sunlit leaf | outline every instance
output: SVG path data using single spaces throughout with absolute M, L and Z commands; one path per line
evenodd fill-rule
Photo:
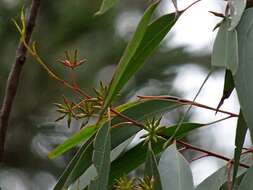
M 242 15 L 246 7 L 247 0 L 229 0 L 229 3 L 231 11 L 231 22 L 229 30 L 233 30 L 238 25 Z
M 187 186 L 187 190 L 192 190 L 194 189 L 193 182 L 193 178 L 192 173 L 190 167 L 188 163 L 184 158 L 178 151 L 176 145 L 174 143 L 170 146 L 162 153 L 159 164 L 159 170 L 163 189 L 185 190 Z
M 222 67 L 228 69 L 234 74 L 235 74 L 238 68 L 238 47 L 237 32 L 235 29 L 230 31 L 228 30 L 230 25 L 230 20 L 226 18 L 221 22 L 221 23 L 214 43 L 212 55 L 212 66 Z

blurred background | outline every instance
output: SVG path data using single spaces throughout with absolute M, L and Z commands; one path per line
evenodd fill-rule
M 37 41 L 40 54 L 47 63 L 63 77 L 68 78 L 66 69 L 55 60 L 63 57 L 65 50 L 79 49 L 81 58 L 86 58 L 87 62 L 77 69 L 78 84 L 89 93 L 93 95 L 93 87 L 97 87 L 100 81 L 108 83 L 125 47 L 146 7 L 150 2 L 146 0 L 121 0 L 117 6 L 104 15 L 100 16 L 93 16 L 99 8 L 101 0 L 74 0 L 70 1 L 66 0 L 57 1 L 43 0 L 33 38 Z M 48 76 L 34 60 L 29 57 L 23 69 L 20 83 L 10 120 L 7 139 L 6 162 L 0 165 L 0 187 L 4 190 L 42 190 L 51 189 L 54 184 L 76 150 L 72 150 L 63 156 L 53 160 L 47 159 L 47 153 L 79 129 L 80 123 L 74 121 L 69 129 L 64 121 L 55 124 L 55 119 L 59 116 L 55 111 L 53 103 L 62 101 L 62 95 L 74 99 L 73 93 L 52 80 Z M 203 0 L 185 13 L 179 20 L 159 48 L 123 90 L 121 97 L 122 102 L 136 99 L 136 95 L 174 95 L 190 99 L 194 97 L 210 69 L 210 57 L 213 41 L 216 33 L 213 29 L 220 19 L 211 15 L 208 11 L 223 12 L 225 3 L 221 0 Z M 0 0 L 0 55 L 1 59 L 0 70 L 0 102 L 2 102 L 6 82 L 9 71 L 14 60 L 19 36 L 10 19 L 18 19 L 22 6 L 28 7 L 30 1 Z M 191 144 L 232 157 L 233 153 L 236 122 L 235 118 L 230 120 L 194 131 L 186 138 Z M 217 70 L 211 76 L 197 100 L 212 107 L 216 107 L 222 95 L 224 70 Z M 191 163 L 194 179 L 196 185 L 220 167 L 225 162 L 208 157 Z M 201 109 L 193 108 L 187 118 L 188 120 L 207 123 L 225 116 Z M 233 112 L 238 113 L 240 108 L 234 91 L 230 99 L 225 102 L 222 109 Z M 170 0 L 163 0 L 157 9 L 156 16 L 175 11 Z M 182 114 L 182 109 L 165 115 L 162 122 L 169 123 L 176 123 Z M 182 9 L 193 2 L 192 0 L 178 0 L 179 8 Z M 197 154 L 188 151 L 185 156 L 190 159 Z M 250 143 L 249 137 L 246 143 Z

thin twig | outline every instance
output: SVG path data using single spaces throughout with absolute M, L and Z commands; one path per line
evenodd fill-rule
M 215 111 L 229 115 L 232 117 L 236 117 L 240 116 L 238 114 L 227 111 L 222 110 L 218 109 L 217 111 L 217 109 L 206 105 L 191 101 L 192 100 L 183 99 L 178 97 L 170 96 L 137 96 L 141 99 L 152 99 L 168 101 L 178 102 L 179 104 L 186 105 L 191 105 L 193 106 L 202 108 L 211 110 L 217 112 Z
M 189 161 L 190 163 L 198 160 L 203 158 L 208 157 L 211 155 L 205 153 L 201 155 L 192 159 Z
M 16 52 L 16 59 L 10 71 L 6 85 L 5 93 L 0 113 L 0 162 L 3 161 L 3 157 L 5 149 L 5 144 L 6 136 L 10 114 L 17 90 L 19 82 L 20 75 L 22 70 L 22 68 L 26 60 L 27 49 L 26 48 L 22 42 L 23 41 L 20 41 Z M 36 20 L 39 10 L 40 4 L 40 0 L 33 0 L 32 3 L 29 13 L 28 20 L 27 18 L 26 27 L 25 40 L 28 44 L 29 42 L 36 22 Z
M 196 1 L 187 6 L 186 8 L 181 11 L 182 12 L 186 11 L 187 10 L 193 6 L 194 5 L 200 2 L 202 0 L 196 0 Z
M 204 86 L 208 80 L 212 73 L 212 70 L 210 70 L 210 71 L 205 78 L 196 94 L 193 99 L 193 100 L 189 106 L 186 111 L 181 118 L 173 134 L 167 141 L 164 145 L 164 148 L 168 146 L 171 141 L 175 136 L 176 134 L 180 129 L 186 117 L 190 111 L 198 96 L 202 90 Z
M 217 158 L 227 161 L 233 164 L 234 162 L 235 161 L 231 159 L 219 154 L 209 151 L 202 149 L 192 145 L 180 140 L 177 140 L 179 141 L 175 141 L 178 143 L 189 149 L 190 149 L 204 153 Z M 241 163 L 239 163 L 239 165 L 245 168 L 249 168 L 249 166 L 245 164 Z

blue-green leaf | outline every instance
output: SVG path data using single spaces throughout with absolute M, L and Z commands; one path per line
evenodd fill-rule
M 237 28 L 238 32 L 239 57 L 239 67 L 237 72 L 234 78 L 235 85 L 237 92 L 242 112 L 244 116 L 244 118 L 250 131 L 252 136 L 253 130 L 253 119 L 252 115 L 253 111 L 253 103 L 252 99 L 253 95 L 253 87 L 252 85 L 253 77 L 252 73 L 253 69 L 252 59 L 253 61 L 253 55 L 252 51 L 253 47 L 253 8 L 248 8 L 250 9 L 246 9 Z
M 221 23 L 214 43 L 212 55 L 212 66 L 223 67 L 230 70 L 233 74 L 233 76 L 236 72 L 238 68 L 238 46 L 237 31 L 234 29 L 230 31 L 228 30 L 230 25 L 230 20 L 226 17 Z
M 159 164 L 159 170 L 163 189 L 184 190 L 185 190 L 187 186 L 187 190 L 192 190 L 194 189 L 193 182 L 193 178 L 192 173 L 190 167 L 188 163 L 184 158 L 178 151 L 176 145 L 174 143 L 170 146 L 162 153 Z
M 239 23 L 244 11 L 246 7 L 247 0 L 229 0 L 229 2 L 231 13 L 231 22 L 229 30 L 232 30 L 236 28 L 236 27 Z

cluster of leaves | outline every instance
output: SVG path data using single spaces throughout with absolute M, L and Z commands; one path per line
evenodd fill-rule
M 140 21 L 120 60 L 111 82 L 108 88 L 101 84 L 99 90 L 95 90 L 96 98 L 91 97 L 81 90 L 72 75 L 70 82 L 60 78 L 40 57 L 36 49 L 36 44 L 32 43 L 31 47 L 25 41 L 24 30 L 25 20 L 23 12 L 21 16 L 22 26 L 15 23 L 21 35 L 21 40 L 25 45 L 29 52 L 48 73 L 51 77 L 80 95 L 81 101 L 77 103 L 71 102 L 64 97 L 64 104 L 56 104 L 58 112 L 62 114 L 57 120 L 67 117 L 68 126 L 70 126 L 72 118 L 86 120 L 92 117 L 98 119 L 92 124 L 86 122 L 83 128 L 49 153 L 49 158 L 53 158 L 61 155 L 77 145 L 81 145 L 79 149 L 66 168 L 55 185 L 54 190 L 60 190 L 69 187 L 84 175 L 89 177 L 89 183 L 82 186 L 83 189 L 95 190 L 122 189 L 173 189 L 182 190 L 186 188 L 190 190 L 194 190 L 193 179 L 189 164 L 177 148 L 176 142 L 193 130 L 208 125 L 199 123 L 184 123 L 184 121 L 172 126 L 160 126 L 161 117 L 157 121 L 154 116 L 159 116 L 182 105 L 189 103 L 189 101 L 163 97 L 148 98 L 126 103 L 114 108 L 112 104 L 116 97 L 129 80 L 143 65 L 145 61 L 154 51 L 179 18 L 191 5 L 182 11 L 178 11 L 175 0 L 173 1 L 177 12 L 160 16 L 157 20 L 151 21 L 152 16 L 160 1 L 155 1 L 148 7 Z M 221 66 L 227 69 L 226 73 L 223 97 L 217 109 L 209 108 L 218 111 L 224 99 L 228 98 L 234 87 L 234 81 L 238 92 L 241 105 L 240 115 L 230 114 L 229 118 L 239 116 L 235 146 L 236 144 L 234 159 L 228 163 L 233 163 L 233 176 L 232 183 L 228 180 L 230 176 L 225 171 L 226 167 L 222 168 L 209 177 L 198 186 L 197 190 L 211 189 L 215 190 L 238 185 L 239 190 L 247 189 L 248 179 L 252 174 L 252 168 L 246 170 L 249 166 L 240 162 L 247 126 L 253 124 L 250 114 L 253 107 L 252 103 L 244 94 L 252 94 L 252 89 L 248 88 L 247 81 L 251 81 L 250 74 L 251 66 L 250 62 L 252 54 L 250 54 L 252 43 L 248 38 L 252 39 L 252 28 L 251 21 L 253 17 L 253 9 L 244 10 L 246 6 L 246 0 L 229 0 L 225 14 L 213 13 L 224 18 L 219 25 L 219 31 L 215 41 L 212 62 L 212 66 Z M 133 180 L 127 180 L 124 176 L 137 168 L 145 162 L 145 178 L 139 182 L 137 187 L 133 184 Z M 84 60 L 77 61 L 77 50 L 72 58 L 66 52 L 66 59 L 59 61 L 65 66 L 71 69 L 71 74 L 74 68 L 82 64 Z M 128 145 L 132 139 L 141 129 L 147 131 L 142 137 L 143 141 L 138 141 L 136 145 L 129 148 Z M 104 0 L 98 14 L 102 14 L 115 4 L 116 0 Z M 229 159 L 207 151 L 202 152 L 228 161 Z M 184 147 L 200 151 L 202 150 L 183 143 Z M 189 106 L 201 106 L 193 101 Z M 158 163 L 156 155 L 161 155 Z M 240 169 L 239 165 L 245 167 Z

